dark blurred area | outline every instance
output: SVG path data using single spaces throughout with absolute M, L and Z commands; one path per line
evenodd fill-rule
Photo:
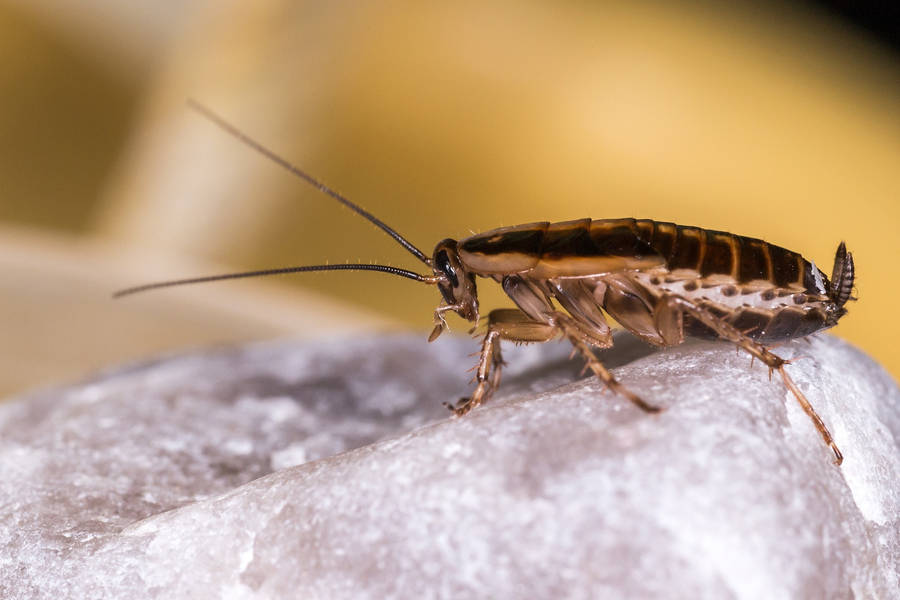
M 865 0 L 811 0 L 810 5 L 824 8 L 835 18 L 858 29 L 863 34 L 896 52 L 900 52 L 900 3 L 886 0 L 881 1 Z

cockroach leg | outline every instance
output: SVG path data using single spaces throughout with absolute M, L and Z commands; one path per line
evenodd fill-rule
M 475 374 L 476 388 L 471 397 L 462 399 L 454 406 L 447 403 L 444 404 L 458 416 L 462 416 L 489 399 L 500 383 L 501 372 L 503 364 L 499 340 L 504 340 L 521 343 L 547 342 L 557 334 L 557 328 L 552 325 L 533 320 L 518 309 L 498 309 L 489 313 L 487 331 L 482 342 L 482 347 Z
M 475 381 L 477 382 L 476 388 L 471 397 L 461 399 L 455 406 L 446 403 L 444 404 L 458 416 L 463 416 L 476 407 L 488 400 L 499 384 L 502 364 L 499 343 L 500 334 L 495 330 L 489 330 L 482 343 L 482 351 L 476 369 Z
M 844 457 L 836 445 L 830 432 L 823 421 L 802 392 L 796 385 L 784 369 L 784 365 L 789 362 L 771 352 L 763 345 L 753 340 L 738 330 L 729 323 L 683 297 L 673 295 L 662 296 L 661 310 L 678 310 L 691 316 L 713 330 L 722 338 L 734 343 L 768 366 L 770 371 L 777 371 L 781 376 L 786 388 L 792 393 L 804 411 L 811 420 L 825 442 L 831 449 L 835 456 L 835 464 L 840 465 Z
M 575 320 L 566 314 L 557 312 L 553 316 L 554 321 L 559 328 L 577 351 L 586 360 L 586 368 L 590 369 L 611 391 L 627 399 L 643 410 L 651 413 L 660 412 L 662 408 L 648 403 L 622 385 L 605 367 L 593 352 L 586 340 L 594 342 L 601 341 L 600 347 L 611 347 L 613 338 L 608 334 L 608 340 L 597 340 L 597 335 L 590 335 L 582 331 Z
M 444 306 L 440 306 L 434 310 L 434 328 L 428 338 L 428 342 L 432 342 L 438 338 L 445 329 L 449 331 L 449 325 L 447 324 L 443 314 L 448 311 L 455 311 L 460 307 L 456 305 L 446 305 Z
M 805 396 L 792 380 L 782 366 L 775 368 L 780 374 L 786 387 L 791 391 L 800 404 L 806 414 L 813 422 L 825 442 L 832 450 L 835 456 L 835 464 L 840 465 L 843 460 L 843 455 L 835 443 L 830 433 L 825 424 Z
M 608 347 L 612 345 L 611 334 L 602 339 L 595 331 L 586 331 L 569 315 L 557 311 L 549 316 L 552 322 L 546 323 L 532 319 L 522 311 L 515 309 L 499 309 L 491 312 L 488 318 L 488 330 L 484 338 L 475 377 L 477 385 L 471 397 L 462 399 L 454 406 L 444 403 L 458 416 L 463 416 L 477 406 L 487 401 L 499 385 L 502 362 L 499 341 L 504 340 L 519 343 L 536 343 L 548 341 L 560 333 L 568 339 L 573 346 L 573 353 L 581 354 L 586 362 L 586 369 L 590 369 L 611 391 L 624 397 L 646 412 L 659 412 L 661 408 L 648 403 L 619 383 L 594 354 L 590 346 Z

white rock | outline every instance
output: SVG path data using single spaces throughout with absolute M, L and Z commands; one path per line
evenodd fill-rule
M 591 379 L 571 383 L 580 368 L 563 344 L 504 350 L 509 364 L 499 396 L 463 419 L 451 419 L 440 403 L 465 394 L 472 340 L 442 339 L 432 345 L 410 338 L 353 339 L 318 347 L 284 342 L 174 357 L 107 373 L 79 385 L 33 394 L 0 406 L 0 598 L 715 598 L 899 598 L 900 592 L 900 392 L 887 374 L 860 352 L 832 337 L 779 347 L 780 354 L 802 356 L 788 369 L 830 427 L 846 459 L 840 468 L 803 412 L 780 383 L 726 344 L 694 343 L 654 354 L 624 337 L 603 357 L 627 386 L 668 409 L 659 415 L 644 414 Z

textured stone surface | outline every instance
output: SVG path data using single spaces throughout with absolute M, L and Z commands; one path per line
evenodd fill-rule
M 577 381 L 578 363 L 566 361 L 566 345 L 504 349 L 510 364 L 500 396 L 464 419 L 450 419 L 440 403 L 462 395 L 474 341 L 448 338 L 429 345 L 418 339 L 396 337 L 307 345 L 283 342 L 178 356 L 106 373 L 76 386 L 29 395 L 0 407 L 0 598 L 466 598 L 645 597 L 690 598 L 898 598 L 900 578 L 900 393 L 888 375 L 858 351 L 829 336 L 779 348 L 781 354 L 801 357 L 789 370 L 829 425 L 846 458 L 839 469 L 808 419 L 781 385 L 726 344 L 694 343 L 654 354 L 624 337 L 604 357 L 627 385 L 668 409 L 659 415 L 643 414 L 590 379 Z

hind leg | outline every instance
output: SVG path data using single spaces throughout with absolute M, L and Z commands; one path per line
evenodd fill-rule
M 812 421 L 824 441 L 834 453 L 836 465 L 840 465 L 843 459 L 842 455 L 825 424 L 805 396 L 783 368 L 789 362 L 773 353 L 761 344 L 753 340 L 726 321 L 718 317 L 707 310 L 680 296 L 666 295 L 661 298 L 657 313 L 659 330 L 681 326 L 681 320 L 673 315 L 688 314 L 714 331 L 722 338 L 732 342 L 768 366 L 770 370 L 778 372 L 787 388 L 794 396 L 807 415 Z M 675 337 L 674 331 L 671 335 Z

